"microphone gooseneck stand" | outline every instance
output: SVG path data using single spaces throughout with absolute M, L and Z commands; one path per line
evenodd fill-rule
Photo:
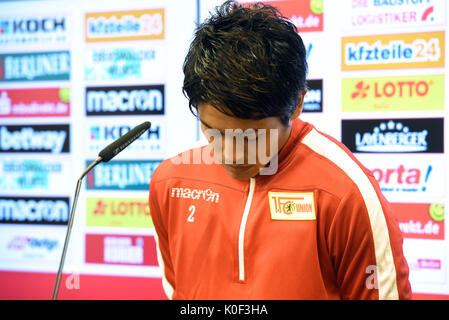
M 74 199 L 72 205 L 70 216 L 69 218 L 67 231 L 66 235 L 62 254 L 57 275 L 56 281 L 53 293 L 52 300 L 56 300 L 59 288 L 63 267 L 68 246 L 72 227 L 74 218 L 74 215 L 77 203 L 81 185 L 82 180 L 87 173 L 95 166 L 102 161 L 102 157 L 98 157 L 95 161 L 90 164 L 80 177 L 77 182 Z
M 56 300 L 58 294 L 63 267 L 68 246 L 72 227 L 73 225 L 74 215 L 81 186 L 82 180 L 87 173 L 100 162 L 107 162 L 110 160 L 123 150 L 130 144 L 142 135 L 146 131 L 150 128 L 151 124 L 148 120 L 128 132 L 116 140 L 101 151 L 100 152 L 97 159 L 89 165 L 78 180 L 77 182 L 74 199 L 73 201 L 70 215 L 62 254 L 60 262 L 55 285 L 52 297 L 52 300 Z

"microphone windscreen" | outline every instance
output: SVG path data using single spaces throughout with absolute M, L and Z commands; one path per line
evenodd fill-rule
M 139 137 L 146 131 L 150 128 L 151 124 L 149 121 L 147 121 L 137 126 L 122 136 L 100 151 L 99 155 L 102 159 L 103 162 L 107 162 L 114 157 Z

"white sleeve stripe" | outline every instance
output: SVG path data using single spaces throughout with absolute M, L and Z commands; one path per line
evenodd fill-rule
M 396 278 L 396 271 L 386 222 L 382 207 L 374 188 L 368 178 L 360 167 L 345 151 L 332 141 L 314 129 L 303 138 L 302 143 L 307 146 L 315 152 L 330 160 L 343 170 L 352 180 L 357 186 L 364 200 L 369 216 L 374 243 L 374 247 L 377 267 L 377 275 L 379 294 L 379 300 L 395 299 L 399 299 Z
M 173 288 L 167 279 L 165 275 L 165 266 L 161 253 L 159 245 L 159 241 L 158 236 L 156 231 L 156 229 L 154 233 L 154 237 L 156 244 L 157 258 L 159 265 L 160 268 L 162 272 L 162 285 L 165 292 L 169 300 L 172 300 L 174 290 Z

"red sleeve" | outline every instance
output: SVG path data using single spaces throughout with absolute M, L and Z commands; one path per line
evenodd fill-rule
M 160 195 L 165 193 L 158 189 L 162 184 L 154 180 L 157 169 L 153 175 L 150 185 L 149 198 L 149 207 L 155 230 L 155 235 L 157 254 L 159 266 L 163 272 L 162 283 L 165 292 L 168 298 L 172 300 L 175 286 L 175 276 L 170 254 L 167 227 L 162 216 L 163 214 L 163 200 Z
M 328 248 L 333 263 L 342 299 L 410 299 L 412 294 L 408 280 L 408 267 L 402 252 L 402 237 L 398 227 L 394 225 L 389 206 L 384 206 L 382 202 L 387 200 L 376 197 L 364 198 L 356 187 L 342 199 L 333 218 L 328 235 Z

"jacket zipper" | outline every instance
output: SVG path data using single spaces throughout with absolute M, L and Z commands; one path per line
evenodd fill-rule
M 241 222 L 240 227 L 238 241 L 238 248 L 239 270 L 239 281 L 245 281 L 245 275 L 244 252 L 244 239 L 246 224 L 249 213 L 254 192 L 255 186 L 255 178 L 250 178 L 249 190 Z

